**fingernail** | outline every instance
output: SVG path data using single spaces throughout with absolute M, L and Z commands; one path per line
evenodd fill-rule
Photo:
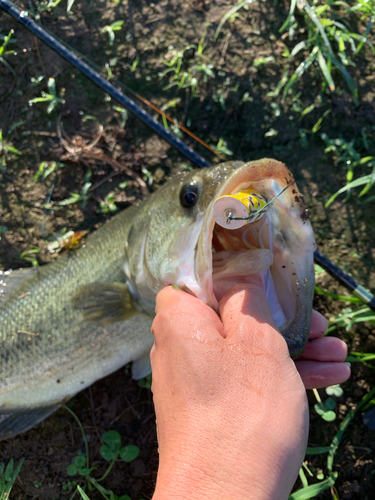
M 351 363 L 349 362 L 345 362 L 346 365 L 350 368 L 351 368 Z

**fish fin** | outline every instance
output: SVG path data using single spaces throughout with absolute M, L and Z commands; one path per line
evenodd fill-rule
M 151 371 L 150 354 L 148 350 L 146 353 L 145 353 L 139 358 L 133 362 L 132 367 L 132 378 L 136 380 L 139 380 L 147 376 Z
M 121 321 L 129 318 L 134 315 L 139 313 L 139 310 L 134 306 L 132 298 L 127 285 L 123 283 L 113 283 L 93 283 L 79 287 L 73 295 L 72 302 L 74 307 L 80 309 L 86 321 L 97 322 L 104 326 L 110 323 Z
M 21 268 L 14 270 L 9 270 L 4 272 L 0 270 L 0 300 L 6 300 L 13 291 L 22 283 L 31 277 L 37 272 L 37 268 Z
M 28 430 L 36 425 L 47 417 L 60 407 L 60 404 L 56 404 L 54 405 L 35 408 L 21 407 L 0 407 L 0 440 L 8 439 Z

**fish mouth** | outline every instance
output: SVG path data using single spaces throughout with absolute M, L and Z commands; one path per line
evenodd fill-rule
M 200 285 L 201 299 L 219 312 L 219 302 L 226 293 L 237 284 L 255 285 L 262 290 L 268 301 L 275 324 L 287 342 L 291 356 L 295 358 L 302 353 L 308 336 L 311 318 L 314 281 L 313 252 L 316 247 L 310 223 L 304 217 L 305 211 L 297 188 L 291 187 L 281 194 L 282 190 L 294 181 L 285 165 L 273 160 L 264 160 L 244 164 L 221 185 L 206 212 L 196 251 L 196 275 Z M 245 190 L 250 190 L 261 195 L 268 201 L 276 197 L 257 223 L 245 223 L 240 227 L 232 229 L 229 222 L 227 227 L 218 224 L 213 214 L 215 200 L 224 195 L 233 195 Z M 272 162 L 270 170 L 274 170 L 272 178 L 264 167 L 265 161 Z

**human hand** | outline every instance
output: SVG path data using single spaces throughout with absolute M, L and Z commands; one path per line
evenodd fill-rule
M 341 340 L 334 337 L 323 337 L 328 325 L 327 320 L 318 312 L 313 310 L 309 336 L 305 349 L 302 355 L 295 360 L 296 367 L 306 388 L 306 389 L 321 388 L 341 383 L 348 379 L 350 375 L 350 364 L 345 362 L 347 355 L 347 345 Z
M 194 297 L 168 287 L 157 296 L 157 313 L 152 330 L 155 336 L 155 344 L 151 353 L 153 372 L 153 390 L 157 421 L 160 461 L 158 478 L 154 499 L 211 498 L 232 499 L 286 499 L 294 483 L 305 453 L 308 429 L 308 409 L 304 387 L 296 366 L 305 382 L 309 384 L 316 380 L 316 373 L 327 383 L 337 383 L 349 377 L 349 369 L 345 364 L 339 379 L 332 373 L 333 344 L 327 345 L 330 355 L 322 355 L 324 321 L 318 316 L 314 316 L 311 332 L 312 341 L 306 353 L 295 363 L 290 359 L 285 340 L 274 327 L 271 312 L 263 293 L 251 286 L 240 286 L 231 290 L 220 302 L 220 317 L 211 309 Z

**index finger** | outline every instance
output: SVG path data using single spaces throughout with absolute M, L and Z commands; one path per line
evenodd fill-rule
M 155 344 L 159 341 L 163 341 L 167 335 L 173 337 L 177 335 L 182 338 L 195 338 L 205 340 L 223 336 L 223 325 L 218 315 L 208 306 L 196 297 L 181 290 L 168 286 L 159 292 L 156 299 L 156 315 L 151 330 L 155 337 Z

